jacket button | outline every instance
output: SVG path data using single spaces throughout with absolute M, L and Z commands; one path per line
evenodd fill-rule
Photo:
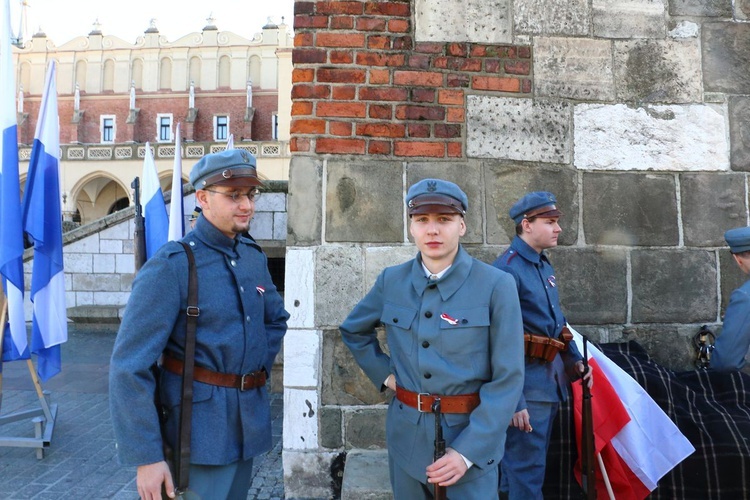
M 463 324 L 467 324 L 468 323 L 468 319 L 464 319 L 466 318 L 462 319 L 461 323 Z
M 398 318 L 393 318 L 393 323 L 398 323 Z
M 427 341 L 423 341 L 422 343 L 422 347 L 424 348 L 428 348 L 430 345 L 431 344 Z
M 425 373 L 424 376 L 425 379 L 430 379 L 432 375 L 428 372 L 429 373 Z
M 430 289 L 434 289 L 438 286 L 434 284 L 430 285 L 427 287 Z
M 432 317 L 432 313 L 429 311 L 425 313 L 425 317 L 427 318 L 431 318 Z

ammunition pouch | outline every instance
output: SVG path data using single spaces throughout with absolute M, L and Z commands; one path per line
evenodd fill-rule
M 573 340 L 573 336 L 566 325 L 561 331 L 559 339 L 555 339 L 547 336 L 528 333 L 524 333 L 525 354 L 528 358 L 542 362 L 552 362 L 559 352 L 567 351 L 569 343 Z

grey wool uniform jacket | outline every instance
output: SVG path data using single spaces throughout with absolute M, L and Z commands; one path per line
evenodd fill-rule
M 445 443 L 475 463 L 460 481 L 470 481 L 497 466 L 503 455 L 506 432 L 523 389 L 523 331 L 520 306 L 514 280 L 510 275 L 470 257 L 460 246 L 454 263 L 436 284 L 429 284 L 422 267 L 420 255 L 406 263 L 385 269 L 378 277 L 374 286 L 352 311 L 340 327 L 344 342 L 366 374 L 380 388 L 390 373 L 394 373 L 399 386 L 414 392 L 447 395 L 480 393 L 481 403 L 471 414 L 444 414 Z M 390 457 L 414 479 L 426 482 L 425 468 L 433 462 L 434 416 L 430 413 L 422 413 L 394 398 L 390 404 L 387 417 L 387 444 Z M 375 329 L 381 323 L 385 325 L 390 356 L 385 354 L 378 342 Z
M 200 311 L 196 333 L 195 364 L 222 373 L 242 374 L 264 369 L 269 374 L 285 333 L 288 314 L 269 274 L 266 256 L 252 239 L 239 236 L 231 240 L 201 216 L 194 230 L 184 237 L 194 253 L 197 267 Z M 188 272 L 187 256 L 178 242 L 168 242 L 141 268 L 135 280 L 113 350 L 110 369 L 110 406 L 120 462 L 124 465 L 149 464 L 164 460 L 158 415 L 154 403 L 155 382 L 149 368 L 166 348 L 182 359 L 185 337 Z M 271 448 L 270 405 L 265 387 L 241 392 L 237 389 L 214 386 L 195 381 L 194 386 L 191 450 L 191 464 L 222 465 L 258 456 Z M 173 445 L 177 431 L 181 390 L 181 376 L 162 370 L 160 391 L 163 404 L 168 407 L 167 434 Z

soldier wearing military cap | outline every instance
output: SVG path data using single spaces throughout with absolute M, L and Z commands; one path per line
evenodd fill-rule
M 750 345 L 750 279 L 741 286 L 732 292 L 724 317 L 722 331 L 716 341 L 711 357 L 710 368 L 724 371 L 733 370 L 742 370 L 750 373 L 750 365 L 747 364 Z M 726 231 L 725 238 L 735 261 L 743 273 L 750 274 L 750 227 L 741 227 Z
M 431 498 L 435 483 L 447 488 L 448 498 L 485 500 L 497 496 L 497 466 L 503 455 L 503 432 L 514 411 L 523 386 L 522 322 L 516 289 L 511 276 L 473 258 L 459 244 L 466 230 L 464 216 L 468 207 L 468 197 L 456 184 L 439 179 L 425 179 L 409 187 L 406 201 L 410 232 L 419 251 L 415 258 L 403 264 L 387 268 L 380 274 L 371 290 L 350 313 L 340 328 L 344 341 L 365 373 L 378 388 L 397 391 L 388 408 L 386 427 L 391 484 L 395 500 Z M 447 450 L 443 457 L 433 460 L 437 422 L 442 426 Z M 385 354 L 377 339 L 376 326 L 385 325 L 390 355 Z M 440 412 L 434 405 L 440 400 Z
M 560 304 L 555 273 L 544 251 L 556 246 L 561 229 L 557 221 L 562 214 L 554 194 L 547 192 L 529 192 L 510 208 L 509 215 L 516 225 L 516 235 L 507 249 L 492 265 L 513 275 L 519 296 L 523 318 L 523 331 L 525 347 L 525 376 L 524 389 L 506 433 L 505 455 L 500 466 L 501 475 L 500 494 L 516 500 L 542 499 L 542 487 L 544 480 L 546 457 L 552 426 L 560 402 L 567 398 L 567 383 L 570 378 L 578 378 L 583 370 L 582 357 L 571 339 Z M 586 376 L 590 386 L 591 377 L 589 372 Z
M 235 149 L 205 156 L 192 169 L 190 175 L 202 212 L 193 229 L 182 239 L 192 250 L 197 268 L 198 308 L 195 349 L 189 489 L 201 498 L 225 499 L 245 499 L 249 490 L 253 458 L 271 449 L 270 406 L 265 382 L 281 344 L 289 316 L 271 279 L 265 254 L 253 240 L 245 236 L 253 216 L 260 183 L 257 175 L 255 158 L 244 150 Z M 161 498 L 162 485 L 171 493 L 175 486 L 164 458 L 159 420 L 154 402 L 155 378 L 149 369 L 160 356 L 160 394 L 162 403 L 168 410 L 165 428 L 166 440 L 174 447 L 180 414 L 182 369 L 184 361 L 188 278 L 188 262 L 185 250 L 179 242 L 169 242 L 144 264 L 136 277 L 115 344 L 110 365 L 110 404 L 120 463 L 137 467 L 137 488 L 142 499 Z

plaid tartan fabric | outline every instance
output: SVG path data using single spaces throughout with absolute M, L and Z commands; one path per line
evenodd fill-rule
M 750 498 L 750 376 L 740 372 L 717 372 L 701 370 L 674 372 L 657 365 L 637 342 L 632 341 L 628 343 L 599 345 L 600 350 L 636 380 L 675 423 L 697 450 L 661 479 L 657 488 L 648 498 L 655 500 L 679 499 L 690 500 Z M 544 498 L 555 499 L 581 498 L 581 491 L 572 474 L 572 467 L 577 457 L 574 439 L 570 403 L 565 403 L 561 407 L 551 438 L 544 489 Z

